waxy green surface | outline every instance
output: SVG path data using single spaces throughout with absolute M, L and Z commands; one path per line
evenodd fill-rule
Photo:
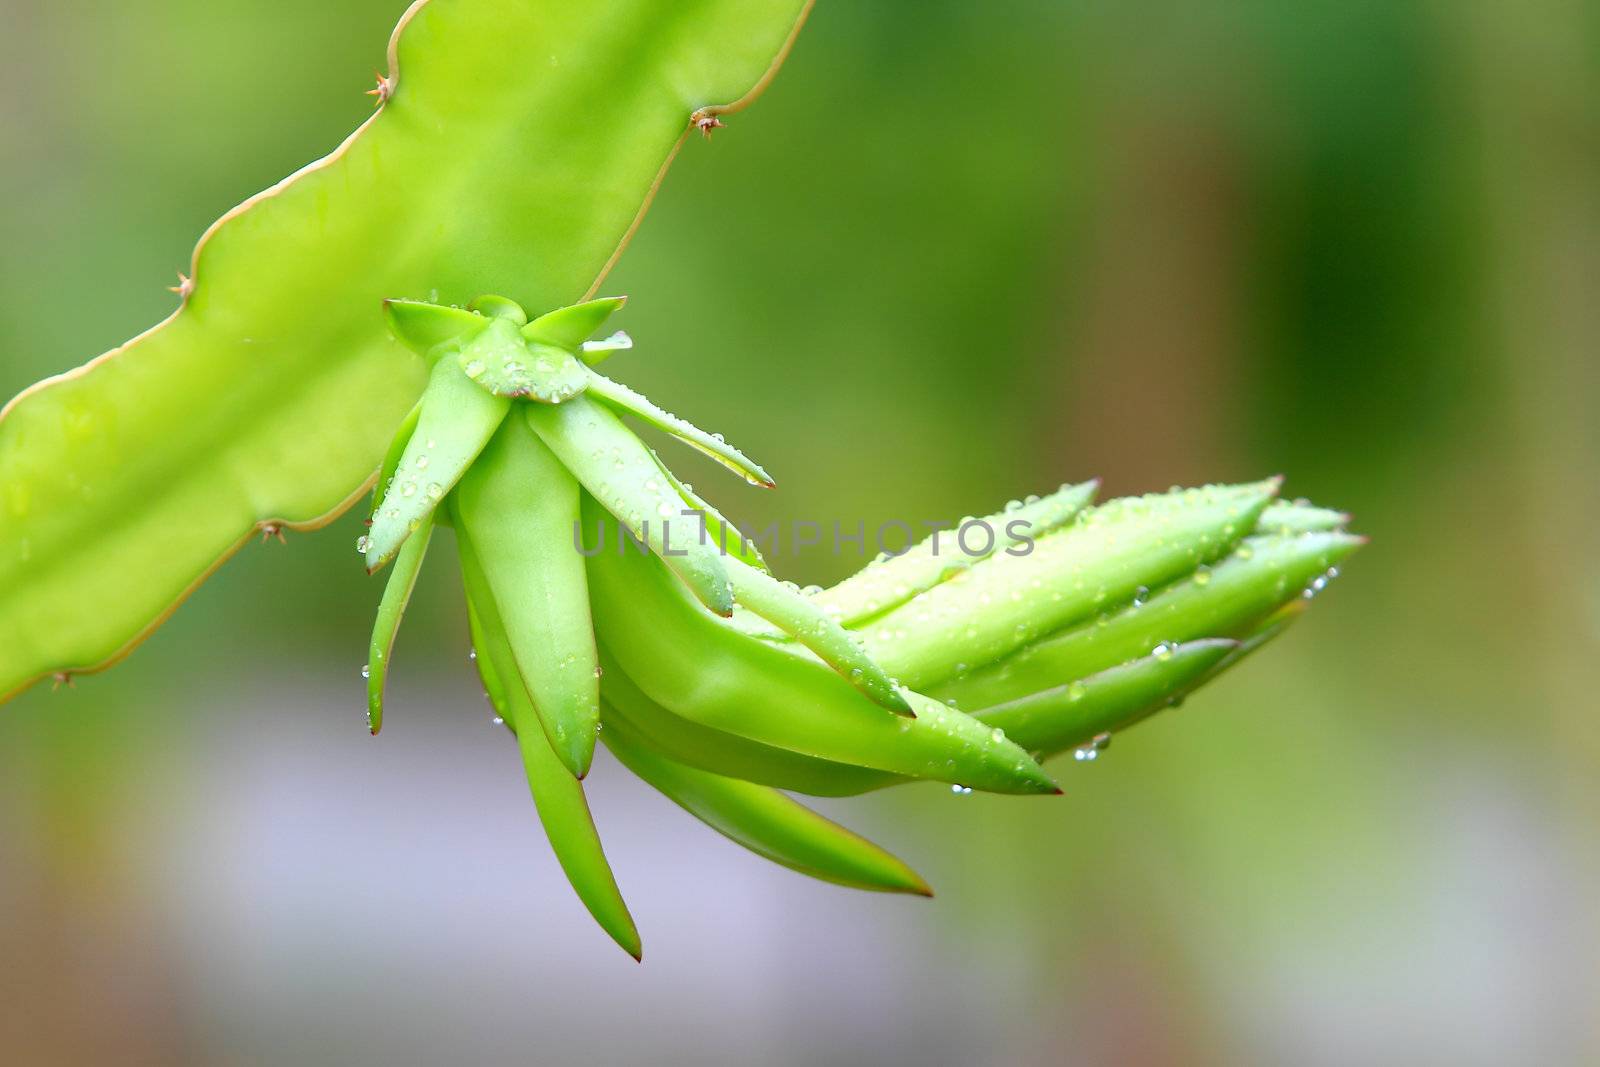
M 335 153 L 231 212 L 210 230 L 196 251 L 192 287 L 174 317 L 112 353 L 17 397 L 0 420 L 0 697 L 51 673 L 94 670 L 117 660 L 259 526 L 310 528 L 327 522 L 358 498 L 424 384 L 426 363 L 390 337 L 380 308 L 387 298 L 461 302 L 495 291 L 536 310 L 571 304 L 592 290 L 635 223 L 697 109 L 742 103 L 774 69 L 805 15 L 807 0 L 620 0 L 600 6 L 545 0 L 423 0 L 408 11 L 391 45 L 390 92 L 375 117 Z

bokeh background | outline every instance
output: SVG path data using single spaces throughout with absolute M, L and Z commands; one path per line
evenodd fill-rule
M 39 689 L 0 710 L 0 1060 L 9 1063 L 383 1064 L 453 1062 L 767 1064 L 1583 1063 L 1600 1061 L 1600 554 L 1600 298 L 1600 7 L 1582 0 L 1302 0 L 1296 3 L 823 1 L 768 95 L 709 143 L 690 142 L 613 281 L 640 349 L 614 365 L 626 380 L 744 445 L 780 477 L 779 494 L 746 493 L 676 451 L 671 459 L 742 520 L 952 517 L 1097 473 L 1114 493 L 1288 472 L 1290 493 L 1352 510 L 1373 541 L 1289 637 L 1183 706 L 1118 740 L 1098 763 L 1056 765 L 1069 795 L 1056 801 L 959 796 L 930 785 L 828 807 L 910 859 L 939 889 L 935 901 L 888 899 L 811 883 L 747 856 L 604 763 L 592 778 L 597 816 L 646 939 L 643 967 L 613 949 L 573 900 L 542 840 L 514 752 L 478 697 L 451 565 L 430 568 L 403 636 L 389 727 L 376 743 L 363 731 L 360 668 L 377 587 L 355 563 L 356 521 L 245 551 L 123 667 L 60 692 Z M 366 89 L 402 0 L 175 0 L 133 5 L 4 0 L 0 15 L 0 397 L 108 348 L 169 313 L 168 286 L 207 221 L 332 146 L 370 110 Z M 817 551 L 784 562 L 789 578 L 831 582 L 861 562 Z

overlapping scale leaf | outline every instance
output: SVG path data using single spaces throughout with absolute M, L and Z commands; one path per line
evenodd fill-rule
M 992 556 L 873 621 L 863 632 L 868 653 L 894 676 L 913 688 L 927 688 L 998 660 L 1060 630 L 1120 606 L 1225 554 L 1251 529 L 1278 489 L 1277 479 L 1241 486 L 1218 486 L 1112 501 L 1088 512 L 1070 526 L 1036 540 L 1028 554 Z

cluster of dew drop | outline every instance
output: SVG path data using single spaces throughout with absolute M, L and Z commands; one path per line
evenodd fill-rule
M 1314 578 L 1304 589 L 1301 594 L 1302 598 L 1309 601 L 1313 599 L 1323 591 L 1331 581 L 1339 577 L 1340 572 L 1338 566 L 1328 567 L 1324 573 Z
M 1112 735 L 1108 732 L 1099 733 L 1089 742 L 1073 750 L 1073 757 L 1076 762 L 1092 762 L 1097 760 L 1101 752 L 1105 751 L 1109 746 Z

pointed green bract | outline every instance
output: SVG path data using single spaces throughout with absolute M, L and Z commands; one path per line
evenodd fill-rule
M 1047 638 L 989 666 L 931 688 L 932 695 L 957 699 L 963 707 L 983 707 L 1063 684 L 1148 653 L 1159 644 L 1189 641 L 1204 637 L 1243 637 L 1256 622 L 1302 591 L 1361 545 L 1361 538 L 1336 532 L 1246 538 L 1227 557 L 1149 595 L 1144 601 Z
M 368 683 L 368 726 L 375 737 L 382 728 L 384 694 L 389 663 L 397 633 L 422 566 L 433 531 L 432 519 L 427 517 L 399 552 L 385 588 L 377 613 L 369 650 L 367 669 Z
M 542 315 L 525 325 L 521 331 L 523 337 L 529 342 L 561 348 L 575 354 L 580 351 L 585 342 L 626 302 L 626 297 L 608 297 L 560 308 Z
M 641 394 L 620 383 L 590 370 L 590 392 L 610 404 L 677 438 L 758 487 L 773 488 L 775 484 L 771 478 L 760 466 L 723 440 L 720 435 L 708 433 L 657 406 Z
M 526 420 L 594 498 L 635 536 L 666 562 L 697 598 L 711 610 L 724 617 L 732 612 L 733 600 L 726 569 L 717 548 L 700 535 L 700 523 L 670 482 L 661 473 L 652 453 L 621 421 L 615 413 L 586 395 L 556 406 L 526 405 Z M 601 541 L 601 556 L 627 550 L 614 522 L 611 531 L 619 535 L 610 549 Z
M 446 351 L 457 352 L 490 324 L 490 318 L 466 309 L 412 300 L 388 299 L 383 302 L 384 312 L 391 330 L 396 338 L 417 354 L 432 361 Z
M 915 720 L 887 715 L 834 671 L 809 656 L 749 636 L 700 609 L 655 557 L 631 553 L 597 555 L 587 562 L 600 642 L 647 695 L 669 711 L 705 726 L 806 755 L 997 792 L 1052 793 L 1058 788 L 1019 747 L 966 716 L 910 693 L 904 694 L 916 713 Z M 592 501 L 585 500 L 585 527 L 606 521 Z
M 1299 533 L 1332 531 L 1342 529 L 1351 517 L 1343 512 L 1319 507 L 1303 502 L 1276 502 L 1263 511 L 1257 525 L 1258 531 L 1265 534 L 1289 535 Z
M 810 4 L 807 0 L 629 0 L 623 17 L 612 6 L 515 0 L 431 0 L 411 6 L 391 46 L 390 91 L 375 116 L 337 151 L 220 219 L 196 251 L 193 288 L 174 317 L 94 363 L 30 390 L 0 415 L 0 699 L 53 672 L 97 670 L 122 656 L 263 522 L 300 530 L 322 525 L 359 500 L 398 424 L 424 388 L 428 364 L 393 339 L 378 310 L 385 298 L 457 303 L 498 291 L 530 308 L 553 308 L 582 299 L 613 261 L 699 106 L 740 103 L 773 72 Z M 62 368 L 81 356 L 59 351 Z
M 606 724 L 620 717 L 628 728 L 646 739 L 650 745 L 676 761 L 701 770 L 793 792 L 822 797 L 852 796 L 900 778 L 878 771 L 793 752 L 709 727 L 669 712 L 643 693 L 627 676 L 618 663 L 602 647 L 602 662 L 604 669 L 602 716 Z
M 1096 737 L 1125 729 L 1160 708 L 1240 646 L 1237 641 L 1212 639 L 1160 647 L 1154 654 L 1082 679 L 974 713 L 985 724 L 999 728 L 1018 743 L 1043 758 L 1093 742 Z
M 604 733 L 604 743 L 628 769 L 717 832 L 757 854 L 811 877 L 854 888 L 932 896 L 927 883 L 902 861 L 872 843 L 807 808 L 774 789 L 695 769 L 662 756 L 620 723 Z
M 417 425 L 403 451 L 390 485 L 374 514 L 372 525 L 363 543 L 368 571 L 377 571 L 393 557 L 407 537 L 444 499 L 496 432 L 510 410 L 510 400 L 489 395 L 474 385 L 450 359 L 436 362 L 425 390 Z
M 422 405 L 420 399 L 401 424 L 391 443 L 380 467 L 378 477 L 374 487 L 370 518 L 374 516 L 389 488 L 399 467 L 405 449 L 414 433 L 420 417 Z
M 902 683 L 921 690 L 993 662 L 1059 630 L 1115 608 L 1226 553 L 1253 525 L 1278 488 L 1277 480 L 1250 485 L 1208 488 L 1113 501 L 1085 513 L 1076 523 L 1037 540 L 1026 555 L 994 555 L 872 622 L 863 632 L 868 653 Z
M 579 519 L 579 488 L 576 481 L 522 419 L 507 419 L 462 481 L 453 500 L 461 537 L 468 541 L 492 592 L 516 664 L 550 744 L 570 773 L 581 778 L 589 771 L 599 719 L 599 665 L 591 619 L 583 557 L 575 550 L 573 540 Z
M 650 449 L 650 454 L 656 461 L 663 475 L 673 486 L 689 511 L 697 514 L 706 537 L 723 557 L 730 557 L 765 573 L 770 573 L 770 568 L 753 540 L 745 537 L 741 531 L 712 505 L 694 492 L 692 487 L 675 476 L 660 459 L 654 449 Z
M 458 537 L 464 583 L 467 589 L 469 619 L 481 680 L 498 714 L 515 731 L 534 803 L 551 845 L 573 889 L 600 926 L 629 954 L 639 960 L 642 950 L 638 930 L 621 895 L 599 839 L 581 783 L 568 772 L 535 722 L 536 714 L 524 688 L 519 684 L 518 671 L 493 597 L 467 539 Z
M 579 355 L 588 366 L 596 366 L 608 359 L 616 352 L 630 350 L 633 346 L 632 338 L 625 331 L 618 331 L 603 339 L 583 342 Z
M 1036 539 L 1069 523 L 1091 502 L 1100 483 L 1094 481 L 1063 487 L 1055 493 L 984 518 L 964 520 L 914 546 L 902 554 L 877 561 L 815 597 L 815 602 L 847 626 L 858 626 L 901 605 L 965 569 L 997 553 L 1024 548 L 1028 539 Z M 962 532 L 969 523 L 977 524 L 978 529 Z
M 863 650 L 858 640 L 799 591 L 736 559 L 728 559 L 726 564 L 737 603 L 776 626 L 815 654 L 874 702 L 898 715 L 913 715 L 911 708 L 892 680 Z

